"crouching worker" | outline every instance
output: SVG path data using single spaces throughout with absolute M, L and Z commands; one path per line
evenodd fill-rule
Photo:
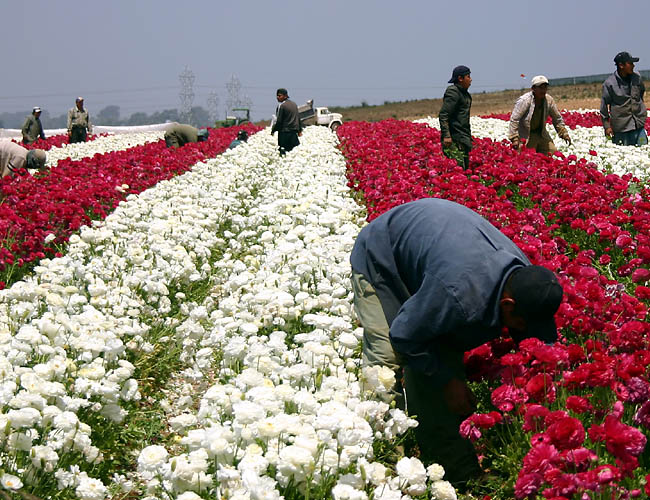
M 534 76 L 531 82 L 531 91 L 521 96 L 516 102 L 510 118 L 508 137 L 515 149 L 521 150 L 522 146 L 520 139 L 527 139 L 526 147 L 534 149 L 539 153 L 551 156 L 557 149 L 546 128 L 546 121 L 550 114 L 554 128 L 560 137 L 570 145 L 571 140 L 565 124 L 554 100 L 547 92 L 549 85 L 548 80 L 544 75 Z
M 167 147 L 180 147 L 188 143 L 193 143 L 207 140 L 209 136 L 209 131 L 206 129 L 198 129 L 190 125 L 186 124 L 172 123 L 166 130 L 164 136 L 165 142 Z
M 42 170 L 45 168 L 46 156 L 45 151 L 39 149 L 29 150 L 17 144 L 10 141 L 0 141 L 0 169 L 1 177 L 18 175 L 22 175 L 25 171 L 20 171 L 25 168 Z
M 233 149 L 243 143 L 247 142 L 248 136 L 248 134 L 246 130 L 239 130 L 236 139 L 232 141 L 228 148 L 229 149 Z
M 458 488 L 464 488 L 467 481 L 482 474 L 472 443 L 459 435 L 459 426 L 475 409 L 474 397 L 467 383 L 463 361 L 463 353 L 499 336 L 506 326 L 515 342 L 533 336 L 547 342 L 556 341 L 557 333 L 554 317 L 564 294 L 553 272 L 543 267 L 533 266 L 520 249 L 499 230 L 478 214 L 463 206 L 446 200 L 427 198 L 397 206 L 371 222 L 359 233 L 351 254 L 352 278 L 355 310 L 363 328 L 363 361 L 365 365 L 381 364 L 397 370 L 403 367 L 408 413 L 417 417 L 416 436 L 423 461 L 442 465 L 446 471 L 445 478 Z

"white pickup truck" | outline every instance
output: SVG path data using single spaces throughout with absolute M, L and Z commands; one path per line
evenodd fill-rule
M 327 107 L 318 107 L 314 108 L 313 103 L 313 98 L 302 105 L 298 106 L 300 121 L 303 127 L 311 125 L 319 125 L 329 127 L 332 131 L 336 131 L 338 127 L 342 124 L 342 115 L 338 113 L 333 113 L 329 111 Z

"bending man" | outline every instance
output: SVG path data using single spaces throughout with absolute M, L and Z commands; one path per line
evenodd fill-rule
M 404 367 L 408 411 L 420 421 L 416 433 L 423 461 L 440 463 L 446 470 L 445 477 L 457 487 L 481 473 L 472 444 L 459 435 L 459 424 L 475 410 L 473 396 L 466 382 L 462 353 L 500 336 L 503 327 L 507 327 L 515 341 L 534 336 L 550 343 L 557 338 L 554 316 L 562 299 L 562 289 L 552 272 L 540 266 L 533 266 L 520 249 L 500 231 L 481 216 L 464 206 L 446 200 L 427 198 L 397 206 L 374 220 L 359 233 L 351 255 L 352 277 L 355 310 L 364 329 L 363 348 L 363 364 L 368 365 L 383 364 L 397 371 Z

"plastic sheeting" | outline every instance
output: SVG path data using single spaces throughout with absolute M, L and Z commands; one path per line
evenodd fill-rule
M 167 123 L 136 126 L 105 126 L 93 125 L 93 134 L 119 134 L 143 132 L 164 131 L 170 126 L 175 124 L 175 122 L 171 122 Z M 0 129 L 0 138 L 13 139 L 17 139 L 22 140 L 22 133 L 20 129 Z M 67 134 L 67 129 L 62 128 L 60 129 L 48 129 L 44 131 L 46 137 L 57 135 Z

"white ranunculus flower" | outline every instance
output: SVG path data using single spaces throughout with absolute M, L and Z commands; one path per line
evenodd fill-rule
M 424 465 L 417 458 L 403 457 L 396 463 L 396 470 L 400 478 L 408 483 L 409 485 L 426 483 L 427 477 Z
M 6 473 L 3 473 L 0 477 L 0 483 L 3 488 L 10 490 L 18 490 L 23 487 L 23 483 L 20 478 L 14 475 Z
M 143 449 L 140 453 L 137 460 L 138 464 L 138 471 L 154 472 L 159 470 L 165 463 L 169 455 L 166 449 L 159 445 L 152 445 Z
M 437 480 L 432 482 L 429 488 L 430 493 L 433 500 L 457 500 L 457 495 L 455 490 L 452 485 L 447 481 Z
M 441 465 L 437 464 L 432 464 L 427 467 L 427 475 L 430 481 L 440 481 L 444 477 L 445 471 Z
M 347 484 L 337 484 L 332 490 L 331 494 L 334 500 L 366 500 L 369 496 L 362 490 L 357 489 Z
M 103 500 L 106 496 L 108 490 L 104 484 L 99 480 L 85 476 L 81 477 L 78 485 L 75 489 L 75 492 L 78 498 L 82 500 Z

